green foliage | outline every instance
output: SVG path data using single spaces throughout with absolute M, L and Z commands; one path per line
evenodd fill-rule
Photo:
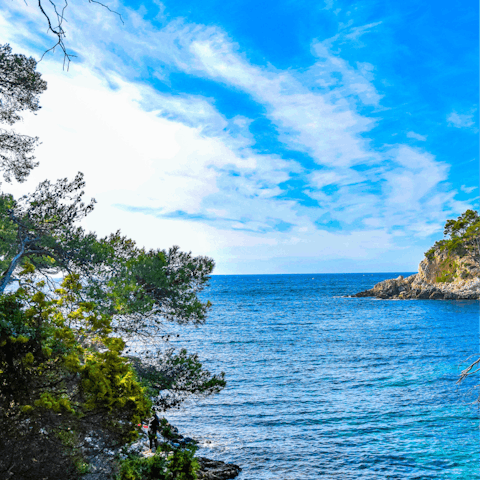
M 80 443 L 80 438 L 79 433 L 69 428 L 66 430 L 59 430 L 56 434 L 62 445 L 68 452 L 72 462 L 78 474 L 82 475 L 90 471 L 90 466 L 88 462 L 86 462 L 81 450 L 79 447 Z
M 477 227 L 480 220 L 480 218 L 477 211 L 472 210 L 468 210 L 460 216 L 455 220 L 451 219 L 446 222 L 444 229 L 444 236 L 457 237 L 463 237 L 468 234 L 472 232 L 472 227 Z
M 116 480 L 196 480 L 199 467 L 198 461 L 194 457 L 196 449 L 194 446 L 183 449 L 173 449 L 167 457 L 158 452 L 154 455 L 147 458 L 135 456 L 130 456 L 120 461 L 120 470 Z
M 74 464 L 77 471 L 79 475 L 84 475 L 90 472 L 91 471 L 91 467 L 89 463 L 84 461 L 81 459 L 76 459 L 78 460 L 74 460 Z
M 460 277 L 465 280 L 473 277 L 473 274 L 469 271 L 466 269 L 462 269 L 460 273 Z
M 213 375 L 204 370 L 196 355 L 189 355 L 183 350 L 176 354 L 169 350 L 163 355 L 146 351 L 137 363 L 126 357 L 125 342 L 131 339 L 150 339 L 162 330 L 164 321 L 199 325 L 204 322 L 211 304 L 199 300 L 198 295 L 206 286 L 214 266 L 213 260 L 183 252 L 175 246 L 167 250 L 145 250 L 117 232 L 103 239 L 77 225 L 93 209 L 95 201 L 83 202 L 84 175 L 79 172 L 73 180 L 43 181 L 32 194 L 16 199 L 7 193 L 0 193 L 0 352 L 0 474 L 13 471 L 19 480 L 27 479 L 30 471 L 38 472 L 38 478 L 73 479 L 89 468 L 79 453 L 80 440 L 93 428 L 107 434 L 111 446 L 119 446 L 138 435 L 133 426 L 151 413 L 149 394 L 156 395 L 159 388 L 171 390 L 174 396 L 161 402 L 163 408 L 175 407 L 189 395 L 206 395 L 217 392 L 225 386 L 224 375 Z M 46 88 L 33 59 L 13 54 L 9 45 L 0 46 L 0 121 L 11 125 L 21 119 L 20 112 L 39 110 L 39 96 Z M 0 167 L 5 179 L 23 181 L 36 165 L 32 153 L 38 139 L 0 130 Z M 171 478 L 195 479 L 193 453 L 174 452 L 167 462 Z M 64 275 L 61 289 L 52 280 L 52 275 Z M 17 290 L 7 293 L 13 285 Z
M 8 263 L 8 267 L 2 274 L 0 285 L 0 293 L 4 292 L 7 285 L 13 281 L 15 273 L 26 263 L 33 264 L 37 273 L 53 274 L 61 271 L 70 273 L 75 272 L 83 265 L 84 261 L 79 255 L 81 245 L 85 243 L 83 231 L 75 225 L 94 208 L 94 199 L 87 206 L 82 202 L 83 190 L 84 185 L 83 174 L 78 173 L 73 181 L 69 182 L 66 178 L 53 183 L 47 180 L 39 184 L 33 193 L 18 200 L 14 200 L 11 196 L 5 194 L 2 202 L 6 205 L 0 209 L 0 221 L 1 229 L 8 230 L 10 237 L 10 242 L 4 244 L 0 242 L 0 253 Z
M 129 422 L 133 425 L 139 422 L 150 413 L 151 403 L 146 394 L 145 389 L 141 386 L 133 369 L 126 359 L 120 355 L 124 347 L 123 341 L 111 337 L 105 342 L 108 348 L 105 352 L 90 353 L 86 356 L 84 365 L 80 368 L 81 376 L 81 390 L 85 400 L 84 407 L 90 410 L 102 408 L 115 415 L 124 410 L 130 412 Z M 129 434 L 129 438 L 134 438 L 137 434 L 132 430 Z
M 455 279 L 455 275 L 450 272 L 445 272 L 440 275 L 436 277 L 436 282 L 439 283 L 450 283 L 454 281 Z
M 21 113 L 25 111 L 36 112 L 39 108 L 39 96 L 46 88 L 46 83 L 36 71 L 36 61 L 32 58 L 28 58 L 20 54 L 13 54 L 9 45 L 0 45 L 0 123 L 13 124 L 21 119 Z M 13 178 L 22 183 L 37 164 L 34 160 L 33 151 L 38 142 L 38 138 L 22 135 L 10 130 L 0 129 L 0 168 L 6 181 L 11 182 Z
M 455 220 L 451 219 L 446 222 L 444 229 L 444 234 L 446 239 L 436 242 L 433 247 L 425 253 L 426 259 L 433 260 L 436 251 L 446 252 L 450 255 L 457 255 L 461 257 L 468 256 L 476 262 L 480 262 L 480 217 L 477 211 L 472 210 L 468 210 Z
M 15 424 L 27 420 L 35 431 L 43 430 L 59 439 L 63 449 L 71 458 L 78 471 L 86 463 L 78 453 L 78 433 L 86 429 L 85 419 L 97 418 L 99 425 L 115 434 L 121 443 L 132 440 L 138 436 L 133 426 L 149 415 L 152 406 L 147 394 L 165 388 L 180 395 L 164 404 L 165 408 L 179 403 L 188 395 L 203 395 L 218 392 L 225 384 L 223 373 L 219 376 L 213 375 L 203 369 L 197 355 L 188 355 L 185 349 L 166 357 L 160 369 L 156 366 L 139 371 L 144 373 L 141 383 L 130 360 L 122 355 L 126 343 L 121 338 L 112 336 L 112 317 L 97 312 L 95 304 L 82 299 L 83 288 L 76 274 L 66 277 L 56 292 L 57 298 L 49 299 L 41 290 L 43 283 L 27 281 L 15 293 L 0 296 L 0 406 L 6 415 L 2 421 L 10 424 L 10 431 L 14 431 Z M 191 450 L 173 452 L 167 463 L 171 478 L 185 479 L 194 478 L 196 465 Z M 170 425 L 163 423 L 164 434 L 173 438 L 173 431 L 167 431 Z M 25 264 L 25 277 L 31 275 L 31 264 Z M 85 339 L 95 340 L 92 347 Z
M 72 182 L 63 179 L 53 183 L 46 181 L 41 183 L 34 193 L 17 201 L 8 195 L 0 196 L 0 255 L 3 271 L 0 281 L 0 294 L 12 281 L 19 280 L 18 273 L 27 264 L 34 265 L 36 274 L 78 273 L 82 279 L 84 299 L 95 303 L 99 313 L 122 318 L 115 326 L 120 335 L 138 335 L 153 325 L 159 324 L 159 318 L 180 323 L 200 324 L 204 322 L 211 303 L 198 300 L 198 294 L 207 284 L 215 263 L 207 257 L 195 257 L 174 247 L 167 250 L 147 250 L 137 247 L 135 243 L 118 232 L 104 238 L 97 238 L 95 234 L 86 232 L 75 224 L 93 209 L 94 200 L 86 206 L 82 201 L 84 182 L 80 172 Z
M 0 45 L 0 95 L 2 98 L 0 113 L 0 122 L 11 124 L 21 120 L 20 112 L 28 110 L 34 112 L 39 110 L 39 96 L 46 88 L 46 82 L 41 79 L 40 73 L 36 72 L 36 61 L 32 58 L 28 58 L 20 54 L 13 54 L 10 45 Z
M 9 295 L 0 296 L 0 422 L 5 430 L 13 435 L 23 436 L 18 426 L 27 422 L 35 433 L 42 431 L 59 439 L 74 460 L 81 462 L 72 442 L 77 436 L 71 432 L 88 430 L 92 418 L 97 418 L 96 427 L 107 429 L 122 442 L 133 440 L 137 435 L 134 425 L 150 413 L 151 403 L 133 368 L 122 355 L 125 344 L 122 339 L 111 336 L 110 319 L 97 315 L 92 304 L 82 301 L 80 295 L 82 288 L 77 276 L 73 275 L 66 278 L 57 292 L 59 298 L 49 301 L 36 284 L 27 285 Z M 87 332 L 93 335 L 102 346 L 100 352 L 81 343 Z
M 162 456 L 157 454 L 151 457 L 146 458 L 135 456 L 130 456 L 125 459 L 120 461 L 120 472 L 116 480 L 162 480 L 167 478 L 166 474 L 167 470 L 167 460 Z
M 172 472 L 173 476 L 171 478 L 178 480 L 197 480 L 197 473 L 199 466 L 198 461 L 194 457 L 195 447 L 190 448 L 180 449 L 175 449 L 172 456 L 168 460 L 168 469 Z
M 10 220 L 8 218 L 8 212 L 14 205 L 14 200 L 12 195 L 2 194 L 4 195 L 0 195 L 0 252 L 4 253 L 0 259 L 0 271 L 3 272 L 8 268 L 11 258 L 15 252 L 15 247 L 17 231 L 15 224 Z
M 425 256 L 429 261 L 433 261 L 434 258 L 438 247 L 439 247 L 439 242 L 437 242 L 436 241 L 435 246 L 431 247 L 426 253 L 425 251 Z
M 206 396 L 218 393 L 225 387 L 226 383 L 223 371 L 219 374 L 211 374 L 208 370 L 204 369 L 196 354 L 188 354 L 185 348 L 177 352 L 172 349 L 165 351 L 163 356 L 146 362 L 138 359 L 131 359 L 139 376 L 151 395 L 155 397 L 155 406 L 163 410 L 176 407 L 182 403 L 188 396 Z
M 440 265 L 440 269 L 436 277 L 435 281 L 438 283 L 449 283 L 453 282 L 458 275 L 458 270 L 459 266 L 455 261 L 448 257 L 442 261 Z

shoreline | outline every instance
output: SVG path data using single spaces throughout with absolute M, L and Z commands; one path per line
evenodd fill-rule
M 352 297 L 362 298 L 363 297 L 373 297 L 381 299 L 394 299 L 398 300 L 415 299 L 444 300 L 480 300 L 480 278 L 475 278 L 465 282 L 447 283 L 434 283 L 424 280 L 420 272 L 405 278 L 401 275 L 394 279 L 385 280 L 376 284 L 373 288 L 356 293 Z

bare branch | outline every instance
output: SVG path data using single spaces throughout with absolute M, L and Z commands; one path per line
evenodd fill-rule
M 67 67 L 67 71 L 71 61 L 76 55 L 69 53 L 65 44 L 66 32 L 63 27 L 64 22 L 68 21 L 65 15 L 65 11 L 69 5 L 67 0 L 64 0 L 64 5 L 60 8 L 54 0 L 47 0 L 53 10 L 53 14 L 49 14 L 46 10 L 45 5 L 45 0 L 38 0 L 38 6 L 42 14 L 45 18 L 48 26 L 47 32 L 51 33 L 58 38 L 55 44 L 44 52 L 40 60 L 41 61 L 47 53 L 54 52 L 57 47 L 63 52 L 64 59 L 63 68 Z M 96 0 L 87 0 L 91 3 L 98 4 L 110 12 L 118 16 L 123 25 L 124 23 L 123 19 L 120 13 L 112 9 L 107 5 L 100 1 Z
M 112 13 L 116 14 L 119 18 L 122 23 L 123 25 L 124 23 L 123 18 L 120 13 L 114 10 L 110 9 L 110 7 L 109 7 L 101 2 L 100 2 L 96 0 L 89 0 L 89 3 L 94 3 L 98 4 L 102 6 Z
M 461 372 L 459 378 L 456 383 L 458 384 L 460 383 L 466 378 L 480 371 L 480 368 L 475 369 L 477 370 L 472 371 L 472 370 L 476 365 L 480 364 L 480 356 L 477 360 L 472 363 L 465 369 Z

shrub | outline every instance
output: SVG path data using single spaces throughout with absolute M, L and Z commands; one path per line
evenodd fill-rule
M 171 478 L 177 480 L 197 480 L 197 473 L 199 466 L 198 461 L 193 457 L 196 449 L 195 447 L 190 447 L 192 448 L 178 449 L 174 450 L 173 456 L 169 457 L 168 469 L 174 474 Z
M 457 275 L 457 271 L 458 267 L 457 263 L 449 258 L 446 258 L 441 264 L 441 269 L 439 273 L 436 278 L 436 283 L 450 283 L 454 281 Z
M 168 478 L 166 475 L 167 469 L 167 461 L 163 456 L 157 455 L 147 458 L 135 456 L 130 456 L 120 462 L 120 471 L 117 476 L 117 480 L 162 480 Z
M 450 272 L 444 272 L 444 273 L 437 277 L 436 280 L 437 283 L 449 283 L 453 282 L 455 278 L 453 274 Z
M 165 458 L 159 451 L 166 448 L 159 449 L 155 455 L 147 458 L 132 455 L 120 461 L 119 473 L 116 480 L 196 480 L 199 467 L 198 461 L 194 457 L 196 447 L 190 446 L 184 449 L 174 449 L 172 454 Z

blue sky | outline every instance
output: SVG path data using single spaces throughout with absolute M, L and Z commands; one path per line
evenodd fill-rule
M 88 194 L 98 199 L 98 207 L 84 225 L 102 234 L 119 229 L 147 247 L 167 247 L 172 244 L 217 260 L 216 273 L 290 273 L 415 271 L 424 251 L 442 235 L 443 222 L 478 204 L 478 2 L 363 1 L 358 3 L 335 1 L 202 2 L 184 1 L 107 3 L 121 14 L 124 21 L 99 6 L 77 0 L 67 7 L 67 46 L 78 55 L 67 72 L 62 70 L 62 54 L 49 55 L 38 65 L 50 85 L 37 116 L 27 116 L 20 130 L 40 136 L 43 142 L 37 153 L 41 163 L 28 185 L 12 188 L 15 193 L 26 191 L 39 181 L 85 171 Z M 0 42 L 9 42 L 16 51 L 39 57 L 53 42 L 36 7 L 16 0 L 0 6 Z

